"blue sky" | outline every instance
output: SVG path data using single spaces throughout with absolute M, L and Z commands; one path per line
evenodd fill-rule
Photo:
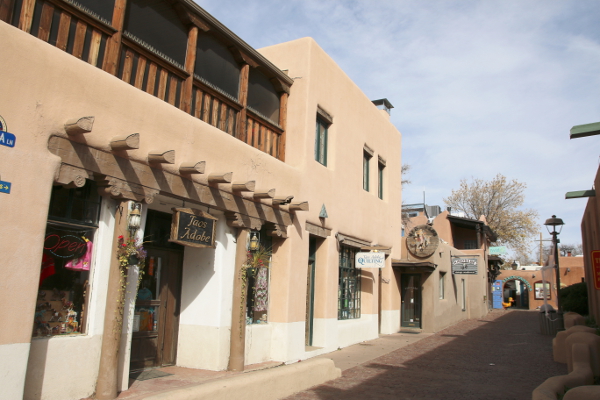
M 564 200 L 566 192 L 591 188 L 600 160 L 600 136 L 569 141 L 569 131 L 572 126 L 600 121 L 600 0 L 493 0 L 477 1 L 439 0 L 289 0 L 284 2 L 268 0 L 195 0 L 198 4 L 253 47 L 259 48 L 308 36 L 314 38 L 318 43 L 371 99 L 387 98 L 394 106 L 390 120 L 402 134 L 402 162 L 411 166 L 409 179 L 413 182 L 402 190 L 404 203 L 422 202 L 424 191 L 427 204 L 444 206 L 443 199 L 458 187 L 461 179 L 479 178 L 489 180 L 499 173 L 527 184 L 525 208 L 535 208 L 540 214 L 539 223 L 545 238 L 550 237 L 541 224 L 554 213 L 566 223 L 560 238 L 563 244 L 581 242 L 580 225 L 586 199 Z

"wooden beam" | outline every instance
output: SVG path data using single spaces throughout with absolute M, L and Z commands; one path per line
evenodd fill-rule
M 574 139 L 579 138 L 591 136 L 600 134 L 600 122 L 596 122 L 598 123 L 593 123 L 581 125 L 573 126 L 570 131 L 570 139 Z
M 292 199 L 295 197 L 293 196 L 289 196 L 285 197 L 281 197 L 275 198 L 274 197 L 272 205 L 277 205 L 290 204 Z
M 289 211 L 309 211 L 309 204 L 307 201 L 303 201 L 305 202 L 291 203 L 289 206 Z
M 159 163 L 174 164 L 175 160 L 175 150 L 170 150 L 163 152 L 153 151 L 148 154 L 148 162 L 151 163 Z
M 565 196 L 565 199 L 581 198 L 590 197 L 595 197 L 596 195 L 595 190 L 593 189 L 591 190 L 587 190 L 575 191 L 567 192 Z
M 134 133 L 125 136 L 121 136 L 115 137 L 111 140 L 110 145 L 113 150 L 117 151 L 122 150 L 126 150 L 139 149 L 140 133 Z
M 253 198 L 256 199 L 271 199 L 275 197 L 275 195 L 276 189 L 271 189 L 266 192 L 257 192 L 253 194 Z
M 179 172 L 182 174 L 204 174 L 206 162 L 204 161 L 199 161 L 201 162 L 193 163 L 182 163 L 179 168 Z
M 67 134 L 72 135 L 76 135 L 91 132 L 93 126 L 94 120 L 94 116 L 90 116 L 86 117 L 76 118 L 68 120 L 65 124 L 64 128 Z
M 214 187 L 209 187 L 206 183 L 196 182 L 169 171 L 154 167 L 145 163 L 122 157 L 108 151 L 98 149 L 57 136 L 51 136 L 48 142 L 48 150 L 53 154 L 61 158 L 62 163 L 85 169 L 95 175 L 102 175 L 117 178 L 141 186 L 145 189 L 150 189 L 187 200 L 192 203 L 205 205 L 220 211 L 237 213 L 260 220 L 281 225 L 289 225 L 293 223 L 292 216 L 285 208 L 277 208 L 263 202 L 257 202 L 240 196 L 233 195 L 230 191 Z
M 210 184 L 227 183 L 231 183 L 232 177 L 233 172 L 227 172 L 229 173 L 219 174 L 209 174 L 208 179 L 208 183 Z
M 249 182 L 241 183 L 236 183 L 232 184 L 232 191 L 237 192 L 253 192 L 255 189 L 256 182 L 254 181 L 247 181 Z

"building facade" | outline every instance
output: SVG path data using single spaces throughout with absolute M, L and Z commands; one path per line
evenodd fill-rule
M 405 208 L 406 215 L 404 229 L 402 259 L 392 261 L 395 277 L 400 289 L 401 305 L 401 328 L 408 330 L 419 330 L 425 332 L 437 332 L 461 320 L 485 316 L 491 307 L 491 283 L 495 275 L 497 261 L 489 256 L 490 243 L 496 240 L 495 234 L 487 225 L 484 218 L 476 220 L 451 215 L 448 211 L 441 212 L 440 208 L 416 204 Z
M 400 329 L 400 302 L 391 259 L 401 259 L 401 137 L 384 110 L 379 110 L 312 39 L 306 38 L 256 51 L 191 1 L 142 1 L 1 0 L 0 5 L 0 37 L 5 38 L 1 66 L 0 132 L 0 171 L 3 224 L 0 230 L 3 258 L 0 268 L 0 298 L 8 305 L 1 313 L 5 321 L 19 321 L 0 333 L 0 378 L 8 398 L 49 399 L 110 398 L 127 387 L 129 371 L 164 365 L 219 370 L 272 360 L 292 363 Z M 384 268 L 357 268 L 355 254 L 375 249 L 386 254 Z M 254 265 L 254 243 L 267 254 Z M 124 250 L 139 250 L 134 258 L 125 257 Z

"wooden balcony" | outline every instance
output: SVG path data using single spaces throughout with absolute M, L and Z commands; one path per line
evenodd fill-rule
M 245 101 L 236 99 L 193 74 L 193 62 L 186 61 L 186 66 L 182 66 L 126 31 L 120 32 L 115 26 L 122 26 L 124 11 L 116 14 L 112 23 L 70 0 L 0 0 L 0 19 L 15 26 L 80 59 L 117 76 L 124 81 L 166 102 L 272 156 L 284 161 L 285 147 L 285 122 L 287 93 L 281 93 L 280 121 L 273 122 L 244 105 Z M 241 79 L 240 93 L 246 90 L 247 80 Z M 190 44 L 194 35 L 190 34 Z

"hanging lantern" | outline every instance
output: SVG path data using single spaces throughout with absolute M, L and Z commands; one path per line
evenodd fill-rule
M 250 239 L 248 245 L 248 250 L 251 251 L 257 251 L 260 245 L 260 239 L 259 232 L 257 231 L 251 231 L 250 235 Z

